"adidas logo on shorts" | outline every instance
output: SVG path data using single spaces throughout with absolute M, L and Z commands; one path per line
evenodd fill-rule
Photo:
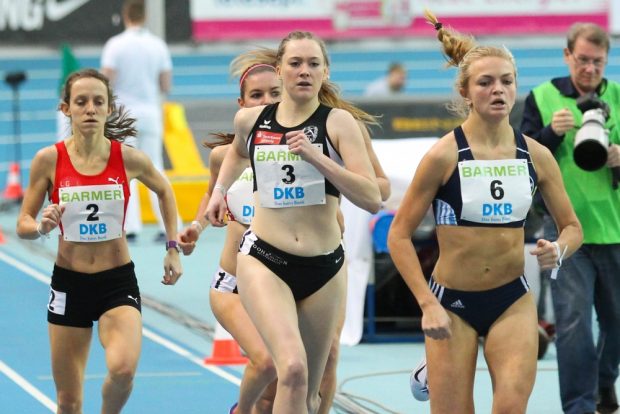
M 457 308 L 464 309 L 465 307 L 461 301 L 462 300 L 458 299 L 457 300 L 453 302 L 450 306 L 452 308 Z

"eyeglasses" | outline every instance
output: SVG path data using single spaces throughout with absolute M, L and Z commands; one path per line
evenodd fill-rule
M 607 60 L 603 58 L 594 58 L 596 59 L 589 58 L 582 56 L 575 56 L 572 52 L 571 55 L 574 59 L 579 67 L 586 67 L 591 64 L 596 68 L 599 69 L 603 67 L 607 62 Z

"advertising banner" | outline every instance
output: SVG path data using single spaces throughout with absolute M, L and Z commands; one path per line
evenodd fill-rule
M 102 44 L 110 37 L 124 30 L 121 15 L 123 0 L 0 0 L 0 40 L 5 44 L 27 45 L 31 44 L 56 46 L 61 43 L 80 44 Z M 191 37 L 191 25 L 189 15 L 189 0 L 165 1 L 165 24 L 168 41 L 188 41 Z M 146 0 L 147 14 L 151 3 Z M 152 13 L 162 13 L 159 9 Z
M 98 1 L 94 0 L 0 0 L 0 40 L 9 43 L 20 43 L 57 44 L 61 42 L 78 43 L 102 43 L 109 37 L 121 31 L 122 27 L 120 12 L 123 0 Z
M 363 99 L 359 99 L 354 102 L 365 111 L 378 117 L 382 127 L 371 127 L 373 138 L 388 139 L 432 137 L 441 137 L 461 124 L 463 120 L 446 108 L 446 101 L 441 99 L 424 101 L 420 100 L 386 100 L 382 101 Z M 510 115 L 510 123 L 516 128 L 520 127 L 524 103 L 522 100 L 517 100 Z
M 586 2 L 579 0 L 437 0 L 422 2 L 415 0 L 190 0 L 193 38 L 198 41 L 221 40 L 280 39 L 292 30 L 309 30 L 326 39 L 352 39 L 364 37 L 430 36 L 433 29 L 424 21 L 423 10 L 428 7 L 444 22 L 466 32 L 478 35 L 564 34 L 569 25 L 576 21 L 591 21 L 608 28 L 609 0 L 593 0 Z

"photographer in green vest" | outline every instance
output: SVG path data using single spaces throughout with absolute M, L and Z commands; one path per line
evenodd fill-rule
M 620 359 L 620 189 L 616 189 L 620 168 L 620 130 L 616 127 L 620 119 L 620 84 L 604 78 L 610 45 L 609 36 L 603 28 L 591 23 L 575 23 L 568 31 L 566 47 L 562 53 L 570 75 L 553 79 L 534 88 L 526 99 L 521 129 L 523 133 L 535 139 L 550 149 L 559 164 L 567 191 L 577 215 L 583 227 L 584 239 L 582 247 L 562 265 L 556 278 L 550 281 L 556 325 L 556 343 L 562 407 L 565 413 L 613 413 L 618 408 L 615 387 Z M 545 239 L 554 240 L 555 223 L 547 216 L 544 225 Z M 594 338 L 592 309 L 596 310 L 598 325 L 598 338 Z

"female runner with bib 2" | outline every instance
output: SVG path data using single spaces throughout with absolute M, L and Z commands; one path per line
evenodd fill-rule
M 57 394 L 58 413 L 82 413 L 84 375 L 92 336 L 93 321 L 98 321 L 98 335 L 104 350 L 108 372 L 103 385 L 101 414 L 120 413 L 131 392 L 141 349 L 142 327 L 140 293 L 123 228 L 129 193 L 129 181 L 135 177 L 157 194 L 164 219 L 168 240 L 163 263 L 163 284 L 174 285 L 183 272 L 175 239 L 177 210 L 172 188 L 144 153 L 120 143 L 128 136 L 135 136 L 134 119 L 127 118 L 122 110 L 117 111 L 108 79 L 93 68 L 72 73 L 66 80 L 60 110 L 71 120 L 72 134 L 69 138 L 39 151 L 32 160 L 30 180 L 18 219 L 17 234 L 24 239 L 47 238 L 52 230 L 59 226 L 58 249 L 52 276 L 48 320 L 53 375 Z M 47 194 L 51 202 L 43 209 L 40 221 L 35 221 Z

